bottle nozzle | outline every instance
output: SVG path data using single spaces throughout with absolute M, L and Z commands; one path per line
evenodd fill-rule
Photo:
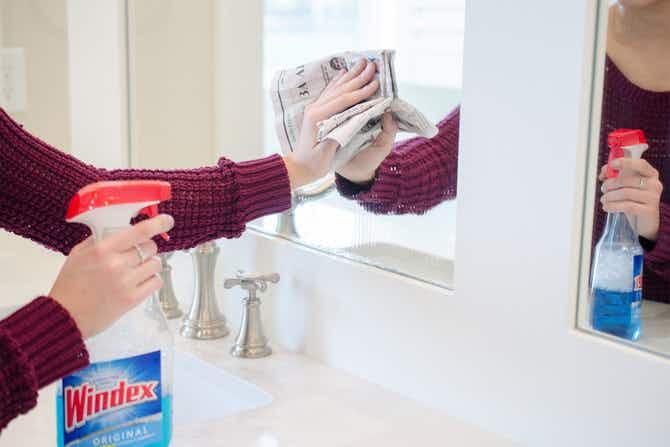
M 639 159 L 648 147 L 645 135 L 643 131 L 638 129 L 634 130 L 630 129 L 619 129 L 612 132 L 608 135 L 608 144 L 610 151 L 608 159 L 607 178 L 615 178 L 619 176 L 619 171 L 611 167 L 611 162 L 618 158 L 634 158 Z
M 157 204 L 153 204 L 142 209 L 137 213 L 146 215 L 150 218 L 154 217 L 158 215 L 158 208 Z M 169 235 L 166 233 L 160 233 L 160 235 L 165 241 L 169 241 L 170 239 Z

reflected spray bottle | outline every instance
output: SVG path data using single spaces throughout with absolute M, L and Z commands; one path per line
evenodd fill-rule
M 637 220 L 635 216 L 628 216 L 623 212 L 607 213 L 607 219 L 604 231 L 594 250 L 591 274 L 590 301 L 590 323 L 593 329 L 630 340 L 637 340 L 640 334 L 641 326 L 642 277 L 643 271 L 643 250 L 640 244 L 637 229 Z M 610 147 L 609 162 L 617 158 L 640 158 L 648 146 L 642 130 L 619 129 L 608 134 L 608 146 Z M 607 171 L 607 178 L 617 178 L 620 172 L 608 166 Z

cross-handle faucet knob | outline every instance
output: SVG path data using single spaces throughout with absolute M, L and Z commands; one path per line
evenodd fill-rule
M 258 274 L 245 274 L 241 270 L 236 274 L 236 278 L 229 278 L 224 281 L 224 289 L 230 289 L 238 286 L 245 290 L 249 291 L 250 297 L 255 296 L 256 291 L 260 291 L 262 292 L 266 291 L 269 283 L 278 283 L 280 279 L 280 275 L 276 273 L 264 275 Z
M 268 341 L 263 332 L 260 311 L 260 300 L 257 296 L 257 291 L 265 291 L 268 287 L 268 283 L 278 283 L 280 279 L 279 274 L 275 273 L 266 275 L 254 274 L 245 274 L 240 271 L 235 278 L 229 278 L 224 281 L 224 288 L 229 289 L 238 286 L 247 291 L 248 296 L 243 299 L 243 310 L 239 332 L 234 345 L 231 349 L 232 356 L 247 358 L 258 358 L 270 355 L 272 351 L 268 345 Z

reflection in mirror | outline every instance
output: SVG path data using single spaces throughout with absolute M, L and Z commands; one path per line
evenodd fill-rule
M 209 166 L 221 156 L 237 161 L 252 160 L 281 150 L 275 130 L 273 105 L 269 94 L 271 80 L 275 72 L 341 52 L 394 48 L 398 96 L 421 111 L 433 123 L 438 123 L 439 133 L 429 140 L 405 133 L 394 135 L 392 122 L 372 145 L 349 163 L 337 169 L 337 174 L 293 192 L 293 208 L 279 215 L 267 216 L 252 223 L 252 227 L 302 244 L 446 287 L 452 288 L 456 216 L 456 178 L 465 0 L 420 0 L 409 2 L 398 0 L 327 0 L 234 2 L 227 0 L 209 2 L 132 0 L 128 2 L 129 68 L 132 166 L 142 168 L 175 168 Z
M 378 1 L 372 0 L 357 1 L 349 0 L 322 2 L 313 1 L 293 2 L 266 0 L 264 8 L 264 57 L 263 80 L 265 97 L 269 99 L 270 83 L 275 72 L 343 51 L 391 48 L 396 50 L 395 63 L 398 95 L 423 113 L 440 128 L 438 135 L 429 139 L 398 133 L 394 143 L 377 140 L 348 164 L 337 170 L 335 185 L 331 187 L 328 179 L 306 191 L 295 191 L 292 209 L 279 216 L 268 216 L 257 222 L 257 228 L 273 234 L 279 234 L 300 243 L 452 289 L 456 219 L 456 178 L 465 0 Z M 275 131 L 272 104 L 266 98 L 264 115 L 264 147 L 273 152 L 280 146 Z
M 670 356 L 670 195 L 669 175 L 670 168 L 670 60 L 667 56 L 670 52 L 670 0 L 620 0 L 610 4 L 606 18 L 605 45 L 601 45 L 606 52 L 599 123 L 592 123 L 599 135 L 599 145 L 591 148 L 591 160 L 597 160 L 597 165 L 590 168 L 589 179 L 595 183 L 595 201 L 587 201 L 586 206 L 592 206 L 594 215 L 592 233 L 584 233 L 586 253 L 591 248 L 590 275 L 583 275 L 584 281 L 590 276 L 589 290 L 580 301 L 579 327 L 632 343 L 642 348 Z

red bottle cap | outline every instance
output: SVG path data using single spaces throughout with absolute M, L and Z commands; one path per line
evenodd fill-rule
M 610 166 L 612 161 L 617 158 L 623 158 L 625 155 L 624 148 L 638 145 L 647 144 L 646 138 L 643 131 L 638 129 L 618 129 L 608 134 L 608 146 L 610 147 L 610 151 L 608 159 L 607 178 L 617 178 L 620 172 Z
M 87 185 L 76 193 L 70 201 L 66 214 L 66 220 L 70 220 L 86 212 L 103 207 L 117 205 L 133 203 L 156 202 L 142 209 L 137 213 L 153 217 L 158 215 L 158 207 L 156 203 L 171 199 L 171 183 L 160 181 L 137 180 L 135 181 L 115 181 L 99 182 Z M 160 235 L 166 240 L 169 240 L 169 236 L 164 233 Z

